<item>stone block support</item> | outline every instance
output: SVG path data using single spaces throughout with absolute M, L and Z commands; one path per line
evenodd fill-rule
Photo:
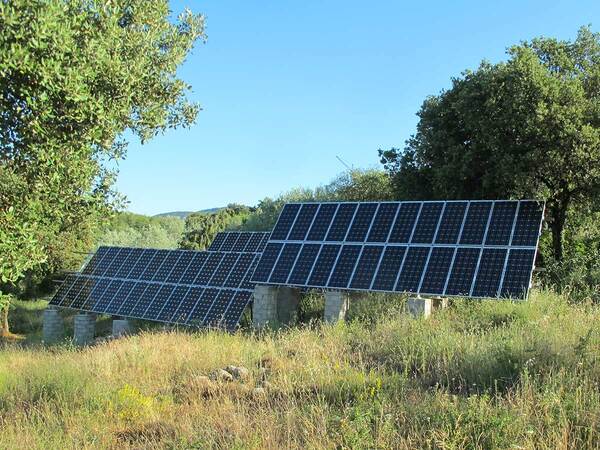
M 348 293 L 340 291 L 325 291 L 325 303 L 324 318 L 325 322 L 332 323 L 342 320 L 344 320 L 349 304 L 349 297 Z
M 278 288 L 274 286 L 260 285 L 256 285 L 254 290 L 253 309 L 252 313 L 253 325 L 258 328 L 263 328 L 269 325 L 276 326 L 278 321 L 278 309 L 277 305 L 278 293 Z
M 64 324 L 63 319 L 57 308 L 49 307 L 43 312 L 43 342 L 47 344 L 53 344 L 60 341 L 64 338 Z
M 427 318 L 431 315 L 433 308 L 433 302 L 431 298 L 409 297 L 406 304 L 406 309 L 409 314 L 415 318 Z
M 130 334 L 132 330 L 132 326 L 130 321 L 126 319 L 114 319 L 112 323 L 112 336 L 119 337 Z
M 95 326 L 96 318 L 94 314 L 80 313 L 75 316 L 74 323 L 74 341 L 75 345 L 79 346 L 83 346 L 91 344 L 95 336 Z
M 291 324 L 295 322 L 300 298 L 300 294 L 298 289 L 285 286 L 278 287 L 277 297 L 278 317 L 278 321 L 282 324 Z

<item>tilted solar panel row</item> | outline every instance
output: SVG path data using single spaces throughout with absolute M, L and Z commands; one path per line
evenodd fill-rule
M 353 244 L 273 243 L 268 245 L 253 276 L 253 281 L 259 283 L 305 287 L 393 292 L 406 292 L 433 295 L 481 297 L 503 297 L 522 298 L 528 289 L 536 250 L 489 248 L 414 246 L 390 246 Z
M 270 241 L 354 242 L 401 244 L 444 244 L 535 247 L 538 239 L 543 208 L 543 203 L 535 201 L 434 201 L 428 202 L 336 203 L 294 203 L 286 204 L 270 237 Z
M 458 201 L 450 202 L 322 203 L 288 204 L 284 208 L 251 281 L 259 283 L 308 287 L 418 293 L 434 295 L 484 297 L 504 297 L 525 298 L 530 284 L 543 213 L 543 203 L 532 201 Z
M 260 253 L 263 251 L 270 236 L 270 232 L 263 232 L 243 231 L 239 232 L 235 231 L 231 231 L 227 232 L 220 232 L 217 234 L 207 250 L 210 251 L 229 251 Z
M 49 304 L 98 313 L 106 313 L 136 318 L 201 326 L 215 326 L 221 325 L 230 329 L 237 324 L 244 309 L 250 301 L 254 285 L 250 279 L 260 257 L 260 253 L 222 252 L 205 252 L 181 250 L 161 250 L 119 247 L 100 247 L 80 274 L 70 275 L 63 283 Z M 199 291 L 202 295 L 200 303 L 193 303 Z
M 162 322 L 205 327 L 219 327 L 231 330 L 236 327 L 243 312 L 250 301 L 252 293 L 246 290 L 224 289 L 196 286 L 173 285 L 154 282 L 136 281 L 103 278 L 92 276 L 75 274 L 68 276 L 59 289 L 51 304 L 58 306 L 96 313 L 107 314 Z
M 98 277 L 157 282 L 173 284 L 196 285 L 215 287 L 241 288 L 250 290 L 254 289 L 248 278 L 242 279 L 239 275 L 248 273 L 250 266 L 257 263 L 260 254 L 236 252 L 212 252 L 181 250 L 162 250 L 120 247 L 100 247 L 82 271 L 83 275 L 93 275 Z

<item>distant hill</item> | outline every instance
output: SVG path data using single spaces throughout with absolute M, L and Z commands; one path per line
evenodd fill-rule
M 198 211 L 176 211 L 163 213 L 155 215 L 154 217 L 164 217 L 168 216 L 173 217 L 178 217 L 182 219 L 184 219 L 189 215 L 195 212 L 207 213 L 208 214 L 214 213 L 221 209 L 223 209 L 219 207 L 215 207 L 217 208 L 211 208 Z

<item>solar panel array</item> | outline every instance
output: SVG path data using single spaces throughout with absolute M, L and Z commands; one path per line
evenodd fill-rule
M 255 283 L 321 288 L 399 292 L 450 296 L 526 298 L 531 279 L 543 215 L 544 203 L 522 199 L 518 201 L 452 201 L 357 203 L 290 203 L 285 205 L 252 278 Z
M 254 286 L 250 279 L 261 253 L 212 251 L 164 250 L 118 247 L 100 247 L 80 273 L 69 275 L 59 289 L 50 303 L 51 305 L 93 312 L 171 323 L 209 327 L 235 328 L 251 298 Z
M 271 232 L 262 232 L 244 231 L 240 232 L 232 231 L 227 232 L 219 232 L 211 243 L 207 250 L 210 251 L 218 251 L 227 252 L 231 251 L 244 252 L 261 253 L 264 249 L 268 241 Z

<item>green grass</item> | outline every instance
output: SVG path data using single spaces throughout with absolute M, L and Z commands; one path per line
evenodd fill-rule
M 570 305 L 565 298 L 548 292 L 534 293 L 528 303 L 462 301 L 426 320 L 415 320 L 379 304 L 372 313 L 362 301 L 353 302 L 354 322 L 332 326 L 317 324 L 259 334 L 241 332 L 233 335 L 216 332 L 148 332 L 83 350 L 67 345 L 49 348 L 11 344 L 0 350 L 0 448 L 174 448 L 326 448 L 553 449 L 600 448 L 600 307 L 590 304 Z M 247 382 L 209 383 L 201 377 L 230 364 L 248 366 L 252 376 Z M 264 395 L 253 390 L 265 377 L 270 384 Z M 303 312 L 308 316 L 318 309 L 313 298 Z M 13 313 L 27 315 L 24 307 Z

